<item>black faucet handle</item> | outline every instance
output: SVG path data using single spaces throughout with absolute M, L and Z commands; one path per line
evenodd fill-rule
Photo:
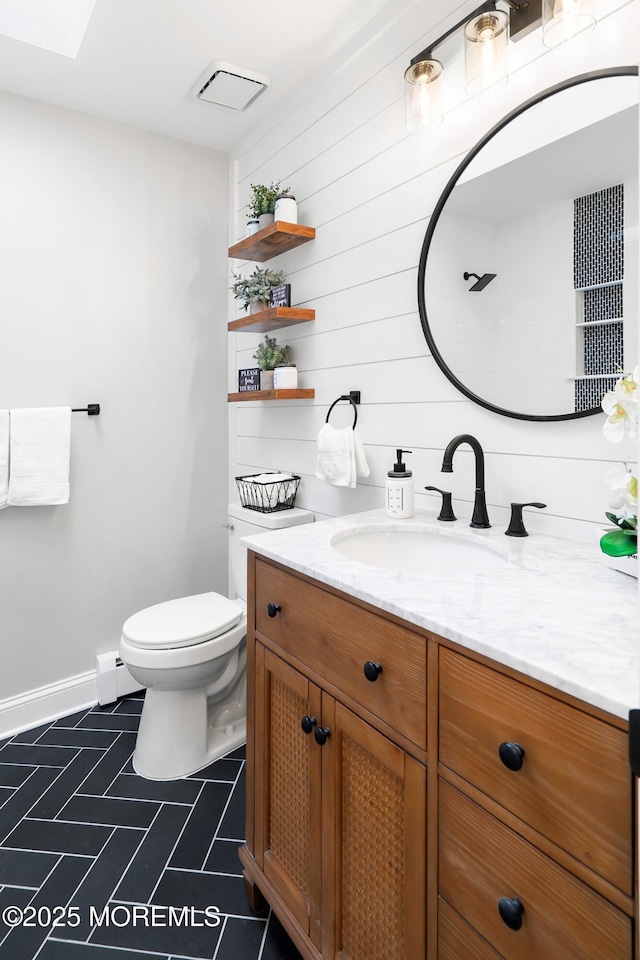
M 442 501 L 440 513 L 437 519 L 441 521 L 455 521 L 457 518 L 453 512 L 452 503 L 452 493 L 433 486 L 426 486 L 424 489 L 428 491 L 434 491 L 440 493 L 442 497 Z
M 518 537 L 525 537 L 529 535 L 524 525 L 522 513 L 523 508 L 531 506 L 542 509 L 548 505 L 540 502 L 516 503 L 511 502 L 511 516 L 509 525 L 504 535 Z

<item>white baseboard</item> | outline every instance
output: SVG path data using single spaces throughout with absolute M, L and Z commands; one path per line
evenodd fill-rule
M 98 656 L 96 660 L 96 669 L 25 693 L 17 696 L 0 701 L 0 740 L 99 704 L 104 705 L 143 688 L 132 677 L 117 656 L 117 652 Z
M 44 724 L 97 704 L 97 686 L 96 671 L 94 670 L 70 678 L 29 691 L 23 694 L 0 701 L 0 739 L 7 738 L 30 728 Z

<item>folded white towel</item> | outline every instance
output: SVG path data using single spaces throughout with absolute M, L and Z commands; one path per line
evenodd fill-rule
M 330 424 L 325 423 L 319 432 L 317 441 L 318 449 L 316 477 L 334 486 L 354 488 L 358 476 L 365 477 L 369 475 L 369 470 L 360 439 L 356 431 L 351 427 L 335 428 Z
M 10 471 L 8 497 L 8 504 L 19 506 L 65 504 L 69 499 L 69 477 L 71 409 L 67 407 L 16 409 L 10 411 Z
M 4 409 L 0 411 L 0 509 L 7 506 L 9 472 L 9 411 Z
M 279 473 L 266 473 L 250 477 L 242 478 L 249 482 L 264 484 L 287 481 L 294 479 L 291 474 Z

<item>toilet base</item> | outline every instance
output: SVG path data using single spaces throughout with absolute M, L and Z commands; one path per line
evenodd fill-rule
M 198 689 L 171 691 L 158 691 L 150 687 L 146 692 L 144 705 L 132 761 L 135 772 L 146 779 L 162 781 L 186 777 L 202 769 L 246 742 L 246 719 L 243 696 L 237 703 L 228 704 L 222 711 L 219 704 L 208 702 L 206 690 Z

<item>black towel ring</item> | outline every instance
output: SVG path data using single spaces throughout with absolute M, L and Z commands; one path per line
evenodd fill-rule
M 352 404 L 354 412 L 354 419 L 352 428 L 355 429 L 357 422 L 358 413 L 357 412 L 357 405 L 360 401 L 360 391 L 352 391 L 347 395 L 343 395 L 337 398 L 331 405 L 328 410 L 325 423 L 329 422 L 330 415 L 334 407 L 341 401 L 347 401 Z

